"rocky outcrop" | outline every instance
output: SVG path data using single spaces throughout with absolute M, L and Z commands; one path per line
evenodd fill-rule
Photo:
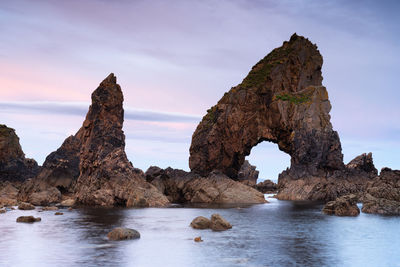
M 341 196 L 352 194 L 362 194 L 367 188 L 368 183 L 378 175 L 373 163 L 372 154 L 368 154 L 363 154 L 350 161 L 343 170 L 331 172 L 327 172 L 325 176 L 311 176 L 304 179 L 293 179 L 286 170 L 279 175 L 278 186 L 278 191 L 277 198 L 283 200 L 315 200 L 332 201 Z
M 248 160 L 245 160 L 238 173 L 238 181 L 250 186 L 256 186 L 259 173 L 259 172 L 260 171 L 256 170 L 256 166 L 250 164 Z
M 120 87 L 116 82 L 116 77 L 111 73 L 92 94 L 92 102 L 82 126 L 76 134 L 67 138 L 59 149 L 47 157 L 42 170 L 36 178 L 24 184 L 19 196 L 20 200 L 38 203 L 45 205 L 62 201 L 63 197 L 76 199 L 77 203 L 85 205 L 142 207 L 153 206 L 165 206 L 169 201 L 153 186 L 145 181 L 143 172 L 134 168 L 125 153 L 125 136 L 122 129 L 124 112 L 123 107 L 123 95 Z
M 26 158 L 22 150 L 20 145 L 18 136 L 16 134 L 14 129 L 10 128 L 5 125 L 0 124 L 0 181 L 17 181 L 21 182 L 27 179 L 35 176 L 39 170 L 39 168 L 35 160 Z
M 220 99 L 217 105 L 213 106 L 203 118 L 193 135 L 192 140 L 189 163 L 191 170 L 205 176 L 215 170 L 221 171 L 228 176 L 237 179 L 240 168 L 243 164 L 246 156 L 250 154 L 251 148 L 263 141 L 269 141 L 278 144 L 279 149 L 291 155 L 291 166 L 287 173 L 292 179 L 306 178 L 312 176 L 324 176 L 335 171 L 344 169 L 343 158 L 339 136 L 332 128 L 329 112 L 331 108 L 326 88 L 322 86 L 322 58 L 316 46 L 307 39 L 294 34 L 288 42 L 284 42 L 282 46 L 274 50 L 254 66 L 246 78 L 238 86 L 234 87 Z
M 363 203 L 362 212 L 386 215 L 400 215 L 400 170 L 392 170 L 388 168 L 383 168 L 381 171 L 380 176 L 376 178 L 368 184 L 368 187 L 365 195 L 363 198 Z
M 41 169 L 36 178 L 30 180 L 23 184 L 20 191 L 19 200 L 30 202 L 36 205 L 48 205 L 52 203 L 59 203 L 62 199 L 62 194 L 72 194 L 74 190 L 74 186 L 79 175 L 80 149 L 81 146 L 80 139 L 74 136 L 69 136 L 63 143 L 61 147 L 47 157 Z
M 358 199 L 356 195 L 352 194 L 353 195 L 348 195 L 340 197 L 333 201 L 328 202 L 324 207 L 322 211 L 324 213 L 329 215 L 344 216 L 357 216 L 360 214 L 360 210 L 357 205 L 357 199 Z
M 196 203 L 219 204 L 249 204 L 264 203 L 266 202 L 263 194 L 254 189 L 239 182 L 233 180 L 221 173 L 214 172 L 205 178 L 194 173 L 189 173 L 182 170 L 173 169 L 171 168 L 163 169 L 153 166 L 146 171 L 146 180 L 155 186 L 173 203 Z
M 266 180 L 264 181 L 259 183 L 255 186 L 255 190 L 256 189 L 261 192 L 265 194 L 269 193 L 273 193 L 277 192 L 278 186 L 277 188 L 277 184 L 270 180 Z
M 140 238 L 140 233 L 134 229 L 126 228 L 119 227 L 112 230 L 112 231 L 107 234 L 108 239 L 111 240 L 115 241 L 131 239 L 136 239 Z

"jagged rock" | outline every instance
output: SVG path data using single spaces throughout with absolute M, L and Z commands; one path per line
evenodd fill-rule
M 246 157 L 254 146 L 263 141 L 270 141 L 278 144 L 279 149 L 291 155 L 291 166 L 288 172 L 295 179 L 316 175 L 324 174 L 328 171 L 340 170 L 344 169 L 343 158 L 339 136 L 332 128 L 329 112 L 331 107 L 326 89 L 322 85 L 321 69 L 322 65 L 322 58 L 316 46 L 303 37 L 294 34 L 288 42 L 284 42 L 282 46 L 274 50 L 254 66 L 242 83 L 232 89 L 221 98 L 217 105 L 213 106 L 203 118 L 193 135 L 190 150 L 190 158 L 189 163 L 191 170 L 205 176 L 214 170 L 218 170 L 233 178 L 237 178 L 238 172 Z
M 245 160 L 238 173 L 238 181 L 247 184 L 245 185 L 254 186 L 256 185 L 259 173 L 259 172 L 260 171 L 256 170 L 256 166 L 250 164 L 248 160 Z
M 19 139 L 15 132 L 15 130 L 4 125 L 0 124 L 0 181 L 23 181 L 27 179 L 35 176 L 39 170 L 39 168 L 35 160 L 26 158 L 23 152 L 19 143 Z
M 60 202 L 62 194 L 73 194 L 73 187 L 79 175 L 80 139 L 74 136 L 70 136 L 65 140 L 60 148 L 48 155 L 37 177 L 26 182 L 22 185 L 18 199 L 22 201 L 36 202 L 36 205 L 46 205 Z
M 164 170 L 153 166 L 146 173 L 146 179 L 158 188 L 163 194 L 167 196 L 170 201 L 176 203 L 197 203 L 220 204 L 249 204 L 264 203 L 266 202 L 263 194 L 254 189 L 239 182 L 235 181 L 220 173 L 214 172 L 207 177 L 202 177 L 194 173 L 190 173 L 180 170 L 169 168 Z
M 35 206 L 29 203 L 27 203 L 23 202 L 19 204 L 18 209 L 23 210 L 31 210 L 35 209 Z
M 353 194 L 352 195 L 348 195 L 340 197 L 333 201 L 328 202 L 324 207 L 322 211 L 326 214 L 330 215 L 343 216 L 358 216 L 360 212 L 360 211 L 357 205 L 357 196 Z
M 107 234 L 108 239 L 111 240 L 115 241 L 119 240 L 136 239 L 140 238 L 140 233 L 134 229 L 126 228 L 119 227 L 112 230 L 112 231 Z
M 346 166 L 348 172 L 353 172 L 364 173 L 373 177 L 374 179 L 378 174 L 378 172 L 374 165 L 372 155 L 372 153 L 364 153 L 351 160 Z
M 19 199 L 32 202 L 32 198 L 45 197 L 39 199 L 42 205 L 59 202 L 64 198 L 74 197 L 78 203 L 86 205 L 142 207 L 153 206 L 164 206 L 168 204 L 168 199 L 164 196 L 152 185 L 146 182 L 142 171 L 134 168 L 127 158 L 125 151 L 125 136 L 122 129 L 123 121 L 123 95 L 120 87 L 116 82 L 116 77 L 111 73 L 92 94 L 92 102 L 82 126 L 76 134 L 67 138 L 59 149 L 48 156 L 44 164 L 43 169 L 37 177 L 25 183 L 19 195 Z M 42 192 L 52 192 L 51 195 Z
M 276 192 L 278 188 L 277 189 L 277 184 L 270 180 L 266 180 L 264 181 L 259 183 L 255 186 L 255 190 L 256 189 L 261 192 L 265 194 L 268 193 L 274 193 Z
M 41 221 L 41 218 L 40 217 L 28 216 L 21 216 L 17 218 L 16 222 L 26 223 L 30 223 L 39 222 Z
M 283 200 L 317 200 L 332 201 L 338 198 L 338 197 L 350 194 L 359 194 L 365 191 L 369 182 L 377 176 L 375 167 L 374 167 L 371 153 L 367 154 L 369 155 L 363 154 L 350 161 L 343 170 L 338 171 L 328 172 L 323 176 L 311 176 L 304 179 L 295 179 L 289 174 L 288 170 L 284 171 L 279 175 L 278 186 L 279 191 L 276 198 Z
M 75 136 L 81 141 L 80 160 L 80 166 L 79 164 L 80 175 L 77 180 L 76 187 L 76 193 L 77 201 L 83 204 L 90 205 L 113 206 L 163 206 L 168 204 L 168 200 L 153 186 L 145 181 L 143 173 L 135 170 L 125 154 L 125 136 L 122 130 L 123 118 L 123 95 L 120 87 L 116 82 L 116 77 L 111 73 L 99 86 L 92 94 L 92 102 L 82 127 Z
M 211 222 L 210 227 L 213 231 L 222 231 L 227 230 L 232 228 L 232 225 L 221 216 L 222 215 L 216 214 L 212 214 L 211 218 Z
M 211 221 L 207 218 L 202 216 L 198 216 L 191 222 L 190 226 L 195 229 L 206 229 L 210 228 Z
M 400 215 L 400 170 L 392 170 L 389 168 L 383 168 L 381 171 L 380 176 L 376 178 L 368 184 L 367 192 L 363 198 L 363 203 L 362 212 L 368 213 L 372 213 L 386 215 Z

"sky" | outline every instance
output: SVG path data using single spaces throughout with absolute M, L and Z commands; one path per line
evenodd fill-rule
M 258 1 L 232 0 L 177 1 L 79 0 L 61 1 L 51 0 L 23 1 L 0 1 L 0 122 L 15 129 L 25 154 L 42 164 L 47 155 L 58 148 L 66 137 L 75 133 L 81 126 L 90 103 L 90 94 L 109 73 L 114 72 L 124 93 L 126 152 L 133 165 L 145 170 L 152 165 L 189 170 L 188 163 L 191 136 L 202 117 L 230 88 L 240 83 L 254 64 L 296 32 L 316 43 L 324 59 L 322 71 L 332 106 L 331 121 L 341 140 L 345 163 L 361 153 L 372 152 L 377 170 L 385 166 L 400 170 L 400 92 L 397 79 L 400 72 L 400 2 L 393 1 L 303 0 Z M 260 172 L 260 179 L 277 179 L 278 174 L 290 165 L 290 157 L 278 149 L 276 144 L 263 142 L 252 149 L 249 159 Z

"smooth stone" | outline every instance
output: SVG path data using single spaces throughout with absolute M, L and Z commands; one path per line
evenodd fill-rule
M 190 226 L 195 229 L 206 229 L 210 228 L 211 221 L 207 218 L 202 216 L 198 216 L 191 222 Z
M 41 221 L 41 218 L 40 217 L 36 217 L 36 218 L 33 216 L 21 216 L 17 218 L 16 222 L 27 223 L 32 223 Z
M 119 227 L 112 230 L 112 231 L 107 234 L 108 239 L 111 240 L 115 241 L 119 240 L 136 239 L 140 238 L 140 233 L 134 229 L 126 228 Z
M 23 210 L 31 210 L 35 209 L 35 206 L 29 203 L 23 202 L 19 204 L 18 209 Z

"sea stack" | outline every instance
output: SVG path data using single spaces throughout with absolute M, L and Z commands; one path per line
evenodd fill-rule
M 114 74 L 110 74 L 91 95 L 92 102 L 82 126 L 75 135 L 67 138 L 59 149 L 48 156 L 45 161 L 43 170 L 39 175 L 24 186 L 20 193 L 20 200 L 33 200 L 33 195 L 42 194 L 44 198 L 40 199 L 41 205 L 62 201 L 62 194 L 66 194 L 69 198 L 72 194 L 77 199 L 77 204 L 99 206 L 125 206 L 132 207 L 163 206 L 169 203 L 168 199 L 163 195 L 152 185 L 146 182 L 142 171 L 134 168 L 132 164 L 127 158 L 125 151 L 125 136 L 122 129 L 124 116 L 123 103 L 123 95 L 120 87 L 117 83 Z M 61 193 L 58 199 L 46 199 L 46 195 L 50 197 L 50 195 L 42 192 L 54 192 L 56 189 Z

